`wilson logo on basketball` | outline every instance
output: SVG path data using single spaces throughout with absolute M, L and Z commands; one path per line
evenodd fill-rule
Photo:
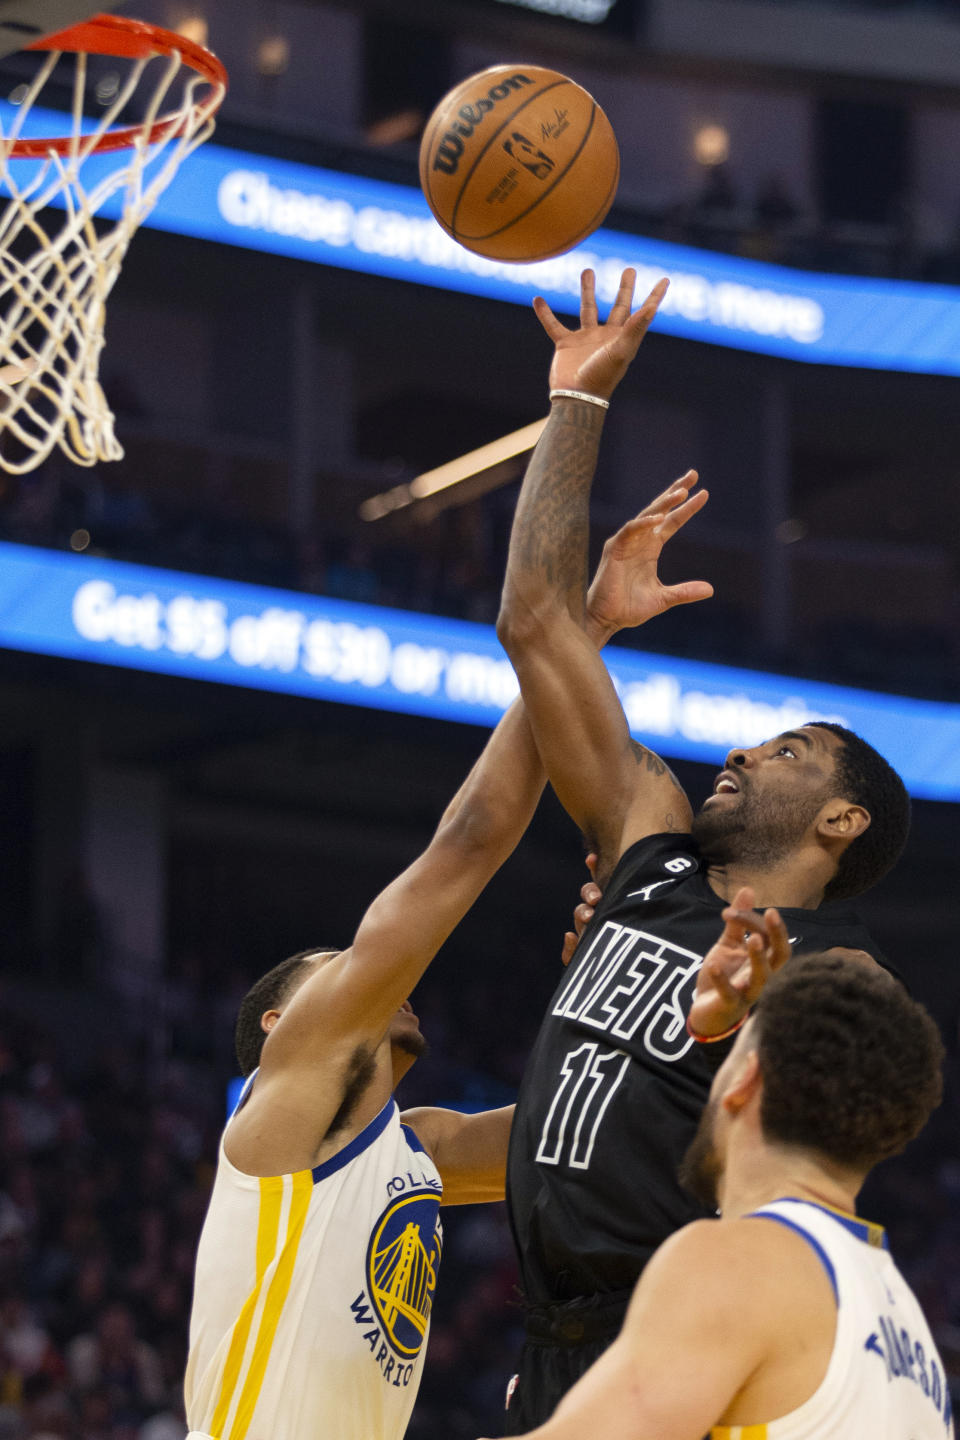
M 518 72 L 490 88 L 487 95 L 479 97 L 471 104 L 464 104 L 458 112 L 458 120 L 442 135 L 433 159 L 433 169 L 451 175 L 456 173 L 464 148 L 463 141 L 471 136 L 490 111 L 511 93 L 533 83 L 529 77 Z

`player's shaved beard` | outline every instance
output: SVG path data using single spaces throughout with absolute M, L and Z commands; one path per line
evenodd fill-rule
M 828 796 L 827 785 L 815 794 L 790 799 L 781 795 L 776 797 L 752 791 L 751 782 L 741 777 L 741 789 L 735 804 L 704 804 L 692 820 L 691 831 L 704 858 L 712 865 L 721 866 L 736 862 L 763 871 L 775 868 L 795 849 Z
M 715 1145 L 715 1125 L 718 1103 L 715 1099 L 709 1099 L 703 1111 L 697 1129 L 679 1167 L 678 1176 L 681 1185 L 708 1210 L 717 1211 L 719 1204 L 718 1188 L 722 1172 L 722 1164 Z

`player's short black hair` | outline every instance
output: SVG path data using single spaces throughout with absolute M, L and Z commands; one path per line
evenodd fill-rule
M 754 1035 L 763 1082 L 761 1125 L 768 1141 L 810 1149 L 843 1166 L 866 1172 L 876 1163 L 900 1151 L 920 1131 L 941 1098 L 944 1049 L 938 1029 L 927 1011 L 887 972 L 869 963 L 833 954 L 794 957 L 767 985 L 754 1012 Z
M 828 730 L 843 742 L 836 754 L 836 776 L 841 797 L 865 808 L 871 816 L 871 824 L 843 852 L 835 874 L 824 890 L 825 901 L 847 899 L 859 895 L 877 883 L 895 864 L 905 847 L 910 827 L 910 799 L 900 776 L 880 754 L 857 734 L 836 723 L 815 720 L 810 726 Z
M 324 953 L 335 953 L 335 947 L 316 946 L 293 955 L 282 961 L 258 979 L 243 998 L 239 1009 L 235 1032 L 235 1049 L 242 1075 L 246 1077 L 259 1066 L 261 1053 L 266 1036 L 260 1022 L 265 1012 L 280 1005 L 302 979 L 313 958 Z

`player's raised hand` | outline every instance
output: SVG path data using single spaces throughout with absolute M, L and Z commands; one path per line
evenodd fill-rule
M 586 856 L 586 863 L 592 878 L 581 887 L 581 902 L 574 909 L 574 931 L 566 931 L 561 957 L 564 967 L 569 965 L 584 930 L 593 916 L 596 906 L 602 897 L 602 891 L 595 881 L 596 866 L 598 857 L 594 852 Z
M 724 929 L 718 941 L 704 957 L 688 1019 L 688 1028 L 697 1036 L 720 1036 L 739 1024 L 759 997 L 766 982 L 790 957 L 791 949 L 786 927 L 776 909 L 767 909 L 761 917 L 753 908 L 754 894 L 750 887 L 742 887 L 722 914 Z
M 594 271 L 588 269 L 581 274 L 580 328 L 572 331 L 558 321 L 547 302 L 539 295 L 533 302 L 535 314 L 556 348 L 549 376 L 550 388 L 579 390 L 608 399 L 632 362 L 668 288 L 668 279 L 659 281 L 639 309 L 631 313 L 636 277 L 635 269 L 626 269 L 623 273 L 618 292 L 605 324 L 600 323 L 596 304 Z
M 697 471 L 689 470 L 606 541 L 598 568 L 587 596 L 587 623 L 593 638 L 602 644 L 619 630 L 638 626 L 675 605 L 691 603 L 713 596 L 713 586 L 698 579 L 665 586 L 658 576 L 658 562 L 665 544 L 706 504 L 709 492 L 695 489 L 698 482 Z

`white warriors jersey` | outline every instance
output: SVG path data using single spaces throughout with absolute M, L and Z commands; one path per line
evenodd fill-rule
M 825 1379 L 810 1398 L 790 1414 L 764 1424 L 713 1427 L 711 1440 L 951 1440 L 954 1435 L 950 1394 L 944 1368 L 918 1302 L 892 1260 L 883 1228 L 846 1213 L 800 1200 L 786 1199 L 762 1207 L 753 1214 L 770 1218 L 800 1233 L 815 1250 L 831 1281 L 837 1301 L 837 1328 Z
M 438 1207 L 443 1186 L 435 1166 L 409 1127 L 402 1126 L 392 1098 L 375 1119 L 335 1156 L 315 1168 L 275 1177 L 255 1178 L 238 1171 L 225 1156 L 222 1141 L 215 1182 L 198 1249 L 185 1386 L 186 1414 L 191 1436 L 225 1440 L 400 1440 L 407 1426 L 419 1385 L 442 1244 Z

